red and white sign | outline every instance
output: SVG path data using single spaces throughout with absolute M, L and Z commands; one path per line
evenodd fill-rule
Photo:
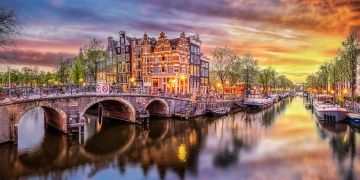
M 100 84 L 98 84 L 97 87 L 97 93 L 104 94 L 109 94 L 110 92 L 110 86 L 108 84 L 102 83 Z

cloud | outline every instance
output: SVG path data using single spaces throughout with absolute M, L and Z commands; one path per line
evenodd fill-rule
M 270 65 L 275 66 L 311 66 L 315 66 L 319 65 L 322 61 L 310 59 L 291 58 L 290 58 L 280 58 L 276 59 L 271 59 L 263 60 L 259 62 L 261 65 L 268 66 Z
M 61 53 L 57 53 L 43 52 L 45 53 L 35 51 L 31 51 L 11 50 L 2 50 L 4 51 L 0 51 L 0 60 L 1 64 L 16 65 L 36 66 L 40 66 L 55 67 L 58 65 L 59 58 L 71 58 L 75 56 L 73 54 Z
M 52 61 L 47 59 L 56 58 L 59 54 L 72 55 L 76 54 L 79 48 L 87 42 L 89 36 L 94 36 L 106 42 L 108 36 L 117 37 L 118 30 L 126 30 L 129 35 L 139 37 L 146 33 L 157 38 L 162 30 L 171 38 L 178 37 L 180 32 L 188 34 L 199 33 L 202 40 L 202 50 L 208 57 L 214 47 L 228 46 L 239 54 L 250 53 L 264 65 L 272 65 L 283 72 L 290 68 L 296 73 L 302 74 L 316 69 L 318 65 L 334 56 L 336 51 L 340 45 L 341 40 L 351 31 L 360 30 L 360 0 L 225 0 L 217 1 L 195 0 L 147 0 L 120 2 L 115 0 L 109 1 L 103 1 L 35 0 L 30 3 L 25 3 L 21 0 L 13 0 L 9 1 L 0 1 L 0 6 L 13 10 L 18 14 L 22 26 L 21 39 L 17 40 L 17 59 L 8 63 L 14 63 L 27 65 L 33 63 L 40 65 L 53 66 Z M 301 76 L 288 75 L 299 80 Z

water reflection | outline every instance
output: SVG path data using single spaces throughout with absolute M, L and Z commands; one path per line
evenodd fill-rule
M 44 111 L 41 107 L 38 107 L 31 109 L 23 115 L 23 116 L 20 120 L 18 126 L 19 129 L 26 129 L 26 131 L 19 131 L 18 134 L 18 147 L 20 152 L 30 151 L 32 149 L 37 147 L 42 141 L 44 137 L 45 131 L 45 126 Z
M 221 179 L 225 177 L 229 179 L 304 179 L 356 179 L 359 169 L 358 154 L 355 149 L 359 145 L 358 138 L 359 134 L 344 124 L 331 124 L 314 119 L 310 111 L 305 109 L 301 98 L 289 99 L 276 103 L 272 108 L 257 112 L 242 112 L 219 118 L 200 117 L 187 121 L 172 119 L 151 118 L 150 126 L 138 126 L 121 123 L 115 120 L 98 118 L 96 114 L 89 113 L 86 115 L 85 144 L 79 144 L 76 138 L 70 139 L 58 132 L 46 130 L 44 135 L 37 145 L 28 147 L 26 152 L 11 145 L 0 145 L 0 179 L 22 177 L 35 177 L 63 179 L 99 179 L 120 177 L 130 179 Z M 41 119 L 41 113 L 34 118 Z M 29 130 L 25 128 L 18 132 Z

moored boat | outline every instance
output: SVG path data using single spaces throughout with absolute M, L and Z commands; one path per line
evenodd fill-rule
M 213 116 L 222 116 L 226 115 L 230 112 L 230 108 L 228 107 L 220 107 L 222 108 L 209 109 L 208 112 Z
M 358 127 L 360 127 L 360 114 L 350 113 L 347 114 L 348 120 L 348 122 L 352 125 Z
M 327 120 L 331 121 L 338 122 L 344 121 L 347 115 L 347 112 L 345 108 L 340 107 L 340 106 L 333 103 L 332 99 L 333 97 L 329 95 L 323 94 L 325 95 L 316 95 L 313 104 L 313 106 L 315 113 L 320 120 Z
M 279 95 L 277 94 L 270 94 L 269 96 L 273 101 L 275 103 L 279 101 L 280 99 Z
M 252 94 L 248 96 L 249 97 L 245 99 L 244 104 L 247 107 L 251 109 L 263 109 L 269 107 L 273 104 L 273 100 L 271 98 L 267 98 L 263 97 L 258 94 Z

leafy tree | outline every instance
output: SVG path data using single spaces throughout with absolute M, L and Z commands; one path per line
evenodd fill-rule
M 86 80 L 90 83 L 95 83 L 97 80 L 97 71 L 98 73 L 97 61 L 101 60 L 105 58 L 106 58 L 106 53 L 103 49 L 102 41 L 94 37 L 90 37 L 89 42 L 85 45 L 84 50 L 84 55 L 86 60 L 84 64 L 85 66 L 85 72 Z M 82 53 L 82 49 L 81 52 L 79 53 Z
M 85 71 L 84 68 L 83 60 L 79 58 L 78 58 L 73 62 L 72 71 L 72 79 L 75 84 L 79 84 L 82 83 L 82 79 L 83 81 Z
M 258 81 L 259 83 L 263 89 L 263 93 L 266 94 L 270 91 L 269 90 L 271 83 L 272 82 L 276 75 L 276 71 L 272 67 L 268 67 L 268 68 L 263 69 L 259 71 L 258 76 Z
M 245 92 L 248 92 L 249 88 L 251 87 L 250 84 L 255 81 L 256 76 L 259 70 L 259 68 L 257 64 L 257 61 L 249 54 L 245 54 L 241 59 L 241 63 L 242 67 L 240 72 L 240 76 L 245 85 Z
M 230 49 L 226 47 L 222 48 L 217 47 L 217 48 L 214 49 L 212 53 L 213 59 L 210 65 L 212 73 L 214 73 L 220 81 L 220 82 L 223 88 L 226 81 L 230 77 L 231 73 L 231 66 L 237 57 L 234 52 Z

